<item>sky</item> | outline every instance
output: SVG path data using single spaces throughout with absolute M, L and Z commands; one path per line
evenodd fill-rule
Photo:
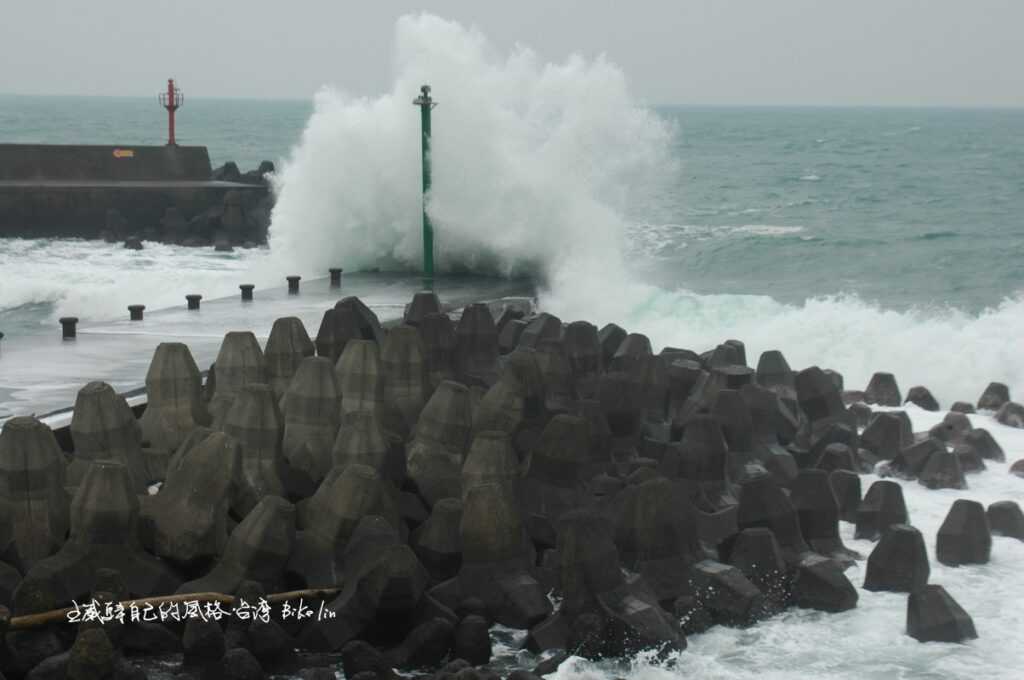
M 549 61 L 561 62 L 574 52 L 590 59 L 602 54 L 625 71 L 635 97 L 651 105 L 797 105 L 1024 106 L 1024 0 L 509 0 L 422 0 L 3 0 L 0 27 L 0 93 L 150 96 L 172 75 L 191 97 L 307 98 L 326 84 L 356 95 L 376 95 L 391 88 L 395 20 L 404 13 L 427 11 L 481 30 L 504 54 L 518 44 L 528 45 Z

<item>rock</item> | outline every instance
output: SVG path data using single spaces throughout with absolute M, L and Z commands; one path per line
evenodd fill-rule
M 929 390 L 923 386 L 914 386 L 909 391 L 904 403 L 912 403 L 927 411 L 936 412 L 940 410 L 939 404 Z
M 1009 390 L 1006 384 L 996 382 L 992 382 L 986 388 L 981 396 L 978 400 L 977 407 L 980 410 L 986 410 L 997 411 L 1005 404 L 1011 401 Z
M 177 576 L 160 561 L 144 552 L 140 544 L 138 526 L 139 504 L 129 473 L 122 464 L 111 461 L 98 460 L 89 466 L 70 506 L 70 535 L 66 542 L 56 554 L 36 562 L 28 571 L 21 587 L 31 582 L 39 582 L 51 588 L 58 602 L 69 602 L 73 599 L 81 600 L 94 590 L 97 571 L 106 568 L 117 569 L 122 573 L 127 591 L 134 596 L 165 594 L 175 590 L 180 582 Z
M 883 406 L 899 407 L 902 403 L 902 399 L 895 378 L 892 373 L 880 372 L 876 372 L 872 377 L 865 391 L 865 397 L 864 401 L 869 404 L 877 404 Z
M 686 583 L 678 577 L 702 558 L 697 532 L 697 513 L 679 485 L 661 476 L 628 488 L 620 494 L 617 511 L 614 515 L 614 538 L 623 566 L 640 574 L 652 589 L 659 602 L 672 601 L 686 593 Z
M 248 649 L 242 648 L 229 649 L 216 664 L 203 668 L 199 680 L 263 680 L 265 674 L 258 660 Z
M 471 615 L 462 619 L 456 628 L 454 640 L 454 652 L 456 657 L 464 659 L 474 666 L 484 665 L 490 662 L 492 651 L 492 647 L 487 620 L 481 616 Z
M 790 497 L 792 504 L 796 510 L 802 535 L 814 551 L 841 561 L 851 558 L 855 554 L 845 548 L 839 536 L 840 507 L 829 481 L 828 473 L 823 470 L 805 469 L 800 472 L 792 486 Z
M 962 401 L 958 401 L 953 403 L 950 408 L 950 412 L 954 412 L 968 414 L 973 414 L 976 412 L 973 403 Z
M 0 559 L 5 557 L 23 570 L 27 570 L 40 560 L 54 554 L 62 545 L 69 526 L 68 500 L 64 489 L 65 473 L 63 456 L 51 429 L 34 417 L 13 417 L 5 422 L 0 433 Z
M 933 427 L 929 432 L 929 436 L 933 437 L 941 441 L 953 444 L 960 443 L 964 437 L 972 428 L 970 421 L 965 414 L 953 412 L 947 413 L 942 422 Z
M 715 622 L 724 625 L 742 626 L 751 624 L 764 615 L 762 593 L 738 568 L 709 560 L 705 560 L 696 564 L 690 571 L 690 583 L 697 605 L 709 612 Z
M 80 630 L 69 652 L 66 672 L 68 680 L 99 680 L 113 674 L 115 663 L 115 649 L 105 632 L 99 628 L 87 628 Z
M 1000 462 L 1005 462 L 1006 458 L 1002 449 L 987 430 L 983 428 L 974 428 L 965 434 L 963 438 L 963 444 L 973 450 L 980 458 Z
M 202 666 L 218 661 L 224 657 L 226 649 L 224 633 L 221 627 L 217 622 L 200 618 L 189 618 L 185 624 L 182 642 L 185 666 Z
M 265 365 L 262 351 L 253 333 L 248 331 L 227 332 L 224 338 L 216 360 L 216 382 L 215 391 L 209 405 L 215 429 L 220 429 L 231 405 L 244 386 L 251 383 L 266 383 Z
M 299 317 L 283 317 L 275 320 L 265 347 L 266 375 L 267 380 L 278 400 L 284 396 L 300 364 L 304 359 L 315 355 L 315 347 Z
M 303 484 L 318 485 L 333 466 L 332 452 L 338 431 L 340 411 L 338 386 L 331 361 L 322 357 L 308 357 L 302 360 L 283 398 L 283 430 L 282 453 L 289 466 L 303 478 Z
M 421 624 L 412 630 L 399 647 L 391 651 L 389 655 L 392 665 L 399 668 L 408 669 L 438 666 L 453 648 L 455 636 L 454 626 L 447 620 L 436 618 Z
M 1019 428 L 1024 428 L 1024 406 L 1012 401 L 1008 401 L 1002 405 L 996 413 L 995 419 L 1002 424 L 1010 427 Z
M 967 485 L 960 462 L 960 458 L 954 453 L 943 449 L 934 452 L 928 459 L 918 478 L 918 482 L 929 489 L 966 489 Z
M 77 486 L 91 461 L 102 459 L 119 461 L 130 473 L 136 493 L 145 493 L 149 481 L 149 474 L 141 449 L 141 432 L 134 415 L 123 397 L 115 393 L 111 386 L 103 382 L 90 382 L 79 391 L 76 400 L 70 429 L 75 446 L 75 456 L 67 470 L 69 486 Z
M 891 462 L 890 469 L 902 478 L 909 479 L 917 479 L 934 455 L 946 453 L 946 445 L 941 441 L 930 436 L 928 438 L 901 449 Z
M 882 460 L 893 460 L 903 447 L 913 443 L 904 437 L 904 426 L 899 416 L 892 412 L 881 412 L 876 414 L 860 436 L 860 445 Z
M 393 676 L 392 668 L 383 654 L 367 642 L 359 640 L 355 640 L 344 645 L 341 651 L 341 659 L 342 669 L 346 678 L 353 678 L 361 673 L 373 673 L 375 677 L 381 680 L 385 680 Z
M 989 505 L 986 512 L 993 535 L 1009 537 L 1024 541 L 1024 516 L 1019 505 L 1013 501 L 999 501 Z
M 886 530 L 868 558 L 864 584 L 864 589 L 873 591 L 914 592 L 927 584 L 930 570 L 928 557 L 923 537 L 916 528 L 905 524 L 897 524 L 891 526 Z
M 158 555 L 186 568 L 205 566 L 221 554 L 226 546 L 228 537 L 228 514 L 232 488 L 241 475 L 241 451 L 238 442 L 226 434 L 218 432 L 209 435 L 194 447 L 184 452 L 178 465 L 170 469 L 159 494 L 143 500 L 143 513 L 151 527 L 153 539 L 153 551 Z
M 496 381 L 499 372 L 498 365 L 499 350 L 498 345 L 498 335 L 492 314 L 486 304 L 474 303 L 464 308 L 460 319 L 456 327 L 456 374 L 464 384 L 490 386 Z
M 854 608 L 858 600 L 857 590 L 845 575 L 842 567 L 837 561 L 812 553 L 808 553 L 802 556 L 796 568 L 792 594 L 796 606 L 830 612 L 840 612 Z
M 606 636 L 599 652 L 606 656 L 618 656 L 627 651 L 666 646 L 678 650 L 685 648 L 685 638 L 677 623 L 657 604 L 654 594 L 644 585 L 642 578 L 627 580 L 622 573 L 617 550 L 611 539 L 611 529 L 606 520 L 596 513 L 588 510 L 573 510 L 563 516 L 558 525 L 558 555 L 563 596 L 561 613 L 571 619 L 585 612 L 599 612 L 613 631 L 620 630 L 619 634 Z
M 946 591 L 941 585 L 928 585 L 910 594 L 907 607 L 907 634 L 921 642 L 960 642 L 970 639 L 976 639 L 977 635 L 972 619 Z
M 855 523 L 861 500 L 861 488 L 860 477 L 854 472 L 843 470 L 836 470 L 829 474 L 829 482 L 836 496 L 840 512 L 840 519 L 847 522 Z
M 959 566 L 965 564 L 983 564 L 989 561 L 991 549 L 991 532 L 984 506 L 976 501 L 959 499 L 954 502 L 938 532 L 936 543 L 936 556 L 939 561 L 948 566 Z
M 295 508 L 281 497 L 265 496 L 232 532 L 221 558 L 210 572 L 199 579 L 187 582 L 176 591 L 180 593 L 203 592 L 234 592 L 242 581 L 250 580 L 258 583 L 271 592 L 278 587 L 294 543 L 295 531 Z
M 816 421 L 841 417 L 845 410 L 839 391 L 835 385 L 819 367 L 815 366 L 799 372 L 795 379 L 797 397 L 800 408 L 812 423 Z
M 155 351 L 146 376 L 147 407 L 139 421 L 143 442 L 148 442 L 149 446 L 169 452 L 178 448 L 190 432 L 197 427 L 210 424 L 210 417 L 202 398 L 202 378 L 187 345 L 180 343 L 160 343 Z M 161 477 L 163 471 L 152 471 L 161 473 L 153 477 Z
M 1017 461 L 1010 466 L 1009 473 L 1019 477 L 1024 477 L 1024 459 L 1022 459 Z
M 797 556 L 810 550 L 802 533 L 797 513 L 790 499 L 770 476 L 763 473 L 744 480 L 741 488 L 737 522 L 738 529 L 764 527 L 772 530 L 787 562 L 795 562 Z
M 826 472 L 830 473 L 835 470 L 848 470 L 852 472 L 857 472 L 858 468 L 854 453 L 848 445 L 843 443 L 835 442 L 827 445 L 816 463 L 815 467 Z
M 874 541 L 878 539 L 888 528 L 895 524 L 905 524 L 909 523 L 907 511 L 900 484 L 890 480 L 881 480 L 873 483 L 860 504 L 857 512 L 855 538 Z
M 451 381 L 445 381 L 440 384 L 422 410 L 411 442 L 408 448 L 408 475 L 429 508 L 443 498 L 460 498 L 462 494 L 461 479 L 463 463 L 469 448 L 471 431 L 473 425 L 470 392 L 464 385 Z
M 791 390 L 795 389 L 794 373 L 782 353 L 778 350 L 770 350 L 762 353 L 759 359 L 756 372 L 756 378 L 758 384 L 771 389 L 782 388 L 786 390 Z

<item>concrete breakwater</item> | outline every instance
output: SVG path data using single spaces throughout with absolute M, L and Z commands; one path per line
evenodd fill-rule
M 128 674 L 132 656 L 177 650 L 186 664 L 207 677 L 250 677 L 298 667 L 294 649 L 340 652 L 346 678 L 392 678 L 394 669 L 443 669 L 441 676 L 491 677 L 491 624 L 527 630 L 526 648 L 550 655 L 536 673 L 547 673 L 564 656 L 618 657 L 651 647 L 665 653 L 686 648 L 686 635 L 717 625 L 749 626 L 792 606 L 837 613 L 857 606 L 858 592 L 846 575 L 847 566 L 867 557 L 865 588 L 907 593 L 907 633 L 920 640 L 960 641 L 976 635 L 970 617 L 939 584 L 929 584 L 929 558 L 897 483 L 882 479 L 862 493 L 859 476 L 868 469 L 935 488 L 966 488 L 968 477 L 1004 455 L 996 441 L 962 414 L 974 405 L 962 403 L 927 433 L 913 434 L 895 377 L 879 372 L 863 392 L 844 391 L 841 375 L 815 367 L 792 371 L 781 352 L 765 352 L 751 368 L 742 342 L 731 339 L 704 353 L 667 347 L 657 354 L 644 335 L 507 306 L 496 316 L 480 303 L 448 315 L 433 294 L 418 293 L 400 323 L 387 329 L 359 298 L 347 297 L 325 311 L 315 336 L 295 317 L 279 318 L 262 346 L 251 332 L 227 332 L 205 382 L 186 344 L 165 342 L 155 349 L 146 379 L 148 404 L 139 419 L 105 383 L 89 383 L 80 390 L 70 428 L 75 456 L 67 462 L 49 429 L 31 417 L 11 418 L 0 433 L 0 599 L 0 627 L 7 627 L 0 663 L 8 677 L 53 677 L 86 667 L 98 676 Z M 333 589 L 305 621 L 276 610 L 268 621 L 239 618 L 31 625 L 31 615 L 95 598 L 100 603 L 157 595 L 215 593 L 254 603 L 268 594 L 299 589 Z M 992 531 L 1024 537 L 1020 508 L 956 501 L 939 533 L 936 560 L 969 566 L 989 560 Z M 995 383 L 977 401 L 1005 424 L 1022 427 L 1024 411 Z M 858 537 L 878 541 L 870 556 L 855 554 L 839 538 L 839 522 L 854 522 Z M 924 409 L 938 407 L 922 387 L 907 396 Z
M 198 246 L 219 243 L 226 245 L 258 244 L 265 241 L 272 200 L 263 175 L 274 170 L 271 162 L 262 163 L 259 169 L 242 174 L 232 162 L 213 170 L 206 147 L 0 144 L 0 236 L 33 238 L 46 237 L 104 238 L 110 240 L 143 239 Z

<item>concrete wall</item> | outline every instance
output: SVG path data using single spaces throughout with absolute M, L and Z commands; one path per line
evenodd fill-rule
M 110 180 L 125 181 L 210 180 L 212 171 L 207 147 L 132 146 L 0 144 L 0 180 Z

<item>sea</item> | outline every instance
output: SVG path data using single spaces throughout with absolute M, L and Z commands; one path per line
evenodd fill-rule
M 411 104 L 423 82 L 433 86 L 432 190 L 425 203 L 435 226 L 438 265 L 444 272 L 531 273 L 541 282 L 540 307 L 567 320 L 586 319 L 648 334 L 654 345 L 706 350 L 731 337 L 744 341 L 752 363 L 764 350 L 781 349 L 794 369 L 814 364 L 840 371 L 848 389 L 863 389 L 874 371 L 894 372 L 902 390 L 925 384 L 946 408 L 955 400 L 975 401 L 990 380 L 1004 382 L 1020 398 L 1024 388 L 1024 110 L 981 109 L 667 106 L 641 100 L 613 56 L 541 55 L 525 46 L 503 54 L 480 31 L 430 16 L 402 17 L 395 27 L 394 79 L 369 94 L 331 86 L 296 101 L 189 98 L 178 115 L 179 143 L 207 145 L 214 165 L 234 160 L 243 171 L 271 159 L 276 202 L 268 247 L 225 253 L 150 243 L 140 252 L 101 242 L 66 239 L 0 239 L 0 332 L 35 333 L 69 313 L 88 321 L 123 317 L 126 304 L 178 305 L 186 292 L 233 296 L 240 280 L 279 286 L 285 275 L 322 276 L 330 266 L 416 270 L 420 263 L 420 112 Z M 906 596 L 860 590 L 859 608 L 836 616 L 796 609 L 748 629 L 719 628 L 690 638 L 690 649 L 665 663 L 648 656 L 600 664 L 572 658 L 557 673 L 558 680 L 632 678 L 1019 678 L 1024 664 L 1024 542 L 997 536 L 990 564 L 954 569 L 932 562 L 932 582 L 943 584 L 974 618 L 980 638 L 966 644 L 920 644 L 904 635 Z M 158 144 L 164 141 L 164 115 L 154 96 L 134 98 L 0 96 L 0 142 Z M 922 530 L 933 556 L 936 530 L 954 498 L 1024 501 L 1024 485 L 997 462 L 962 491 L 929 491 L 913 483 L 904 484 L 912 523 Z M 990 429 L 1011 461 L 1024 456 L 1024 435 L 981 414 L 971 420 Z M 504 658 L 526 662 L 514 648 L 518 632 L 496 631 Z M 926 430 L 938 417 L 910 406 L 916 431 Z M 866 555 L 873 548 L 844 525 L 843 540 Z M 849 575 L 860 587 L 862 562 Z

